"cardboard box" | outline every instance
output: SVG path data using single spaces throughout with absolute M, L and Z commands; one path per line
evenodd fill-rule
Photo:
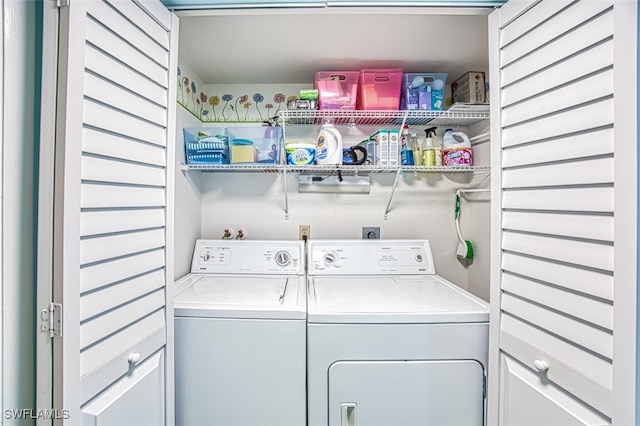
M 453 82 L 451 87 L 452 89 L 452 97 L 454 103 L 460 102 L 463 103 L 486 103 L 485 82 L 485 74 L 482 72 L 469 72 L 464 75 Z
M 389 146 L 388 151 L 388 165 L 392 166 L 399 165 L 400 161 L 399 160 L 400 145 L 399 138 L 399 129 L 388 129 L 388 142 Z
M 375 165 L 389 165 L 389 137 L 388 139 L 389 134 L 387 129 L 379 129 L 373 136 L 375 143 Z

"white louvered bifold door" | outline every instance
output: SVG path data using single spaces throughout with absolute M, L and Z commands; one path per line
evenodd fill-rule
M 493 379 L 499 375 L 499 425 L 532 424 L 609 424 L 614 415 L 614 376 L 615 338 L 627 338 L 623 329 L 614 327 L 614 307 L 618 308 L 617 296 L 631 293 L 619 290 L 636 284 L 625 279 L 622 263 L 635 262 L 635 241 L 625 254 L 623 238 L 617 240 L 616 227 L 625 227 L 633 234 L 637 226 L 620 210 L 622 189 L 632 180 L 635 189 L 635 171 L 628 170 L 628 181 L 620 167 L 636 164 L 621 157 L 635 152 L 635 130 L 625 134 L 626 111 L 613 98 L 629 96 L 628 107 L 635 112 L 635 82 L 625 92 L 617 78 L 616 67 L 624 67 L 622 38 L 636 38 L 635 32 L 624 34 L 615 26 L 623 12 L 614 0 L 544 0 L 508 3 L 490 18 L 499 28 L 493 36 L 498 48 L 492 59 L 492 123 L 494 202 L 494 262 L 492 268 L 492 349 L 499 344 L 499 355 L 492 353 Z M 635 191 L 629 194 L 628 208 L 635 210 Z M 628 350 L 636 351 L 633 335 Z
M 172 351 L 166 346 L 171 339 L 173 313 L 167 300 L 167 283 L 172 281 L 172 239 L 171 181 L 173 174 L 174 97 L 175 53 L 177 19 L 157 1 L 111 0 L 70 0 L 69 5 L 60 8 L 60 51 L 55 176 L 54 300 L 63 304 L 62 338 L 54 339 L 54 406 L 69 410 L 68 424 L 162 425 L 171 417 L 172 393 L 165 384 L 173 379 L 166 365 L 172 361 Z

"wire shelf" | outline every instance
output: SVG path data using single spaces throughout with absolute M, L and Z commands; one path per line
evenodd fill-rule
M 486 166 L 389 166 L 367 165 L 315 165 L 301 166 L 274 164 L 246 163 L 240 163 L 236 164 L 202 164 L 194 165 L 180 164 L 179 169 L 185 171 L 193 170 L 197 171 L 217 173 L 279 173 L 285 171 L 289 172 L 310 174 L 317 173 L 330 173 L 339 171 L 346 174 L 371 173 L 394 173 L 398 172 L 431 173 L 463 173 L 483 171 L 490 171 L 490 167 Z
M 459 111 L 429 111 L 425 110 L 415 111 L 373 111 L 351 110 L 281 110 L 279 114 L 280 123 L 287 125 L 308 125 L 321 124 L 329 120 L 336 125 L 402 125 L 403 121 L 409 125 L 435 125 L 468 126 L 489 118 L 489 112 L 484 110 L 478 111 L 469 110 Z

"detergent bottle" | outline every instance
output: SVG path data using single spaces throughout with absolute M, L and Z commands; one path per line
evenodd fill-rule
M 343 150 L 342 145 L 342 138 L 340 133 L 332 123 L 325 123 L 322 126 L 316 140 L 316 163 L 320 165 L 333 164 L 338 165 L 342 163 Z
M 444 166 L 472 166 L 472 150 L 470 141 L 468 137 L 465 133 L 451 129 L 446 129 L 442 139 L 443 143 L 442 161 Z

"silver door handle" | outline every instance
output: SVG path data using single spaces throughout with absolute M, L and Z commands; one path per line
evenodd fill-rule
M 341 403 L 341 426 L 356 426 L 356 411 L 357 403 Z

